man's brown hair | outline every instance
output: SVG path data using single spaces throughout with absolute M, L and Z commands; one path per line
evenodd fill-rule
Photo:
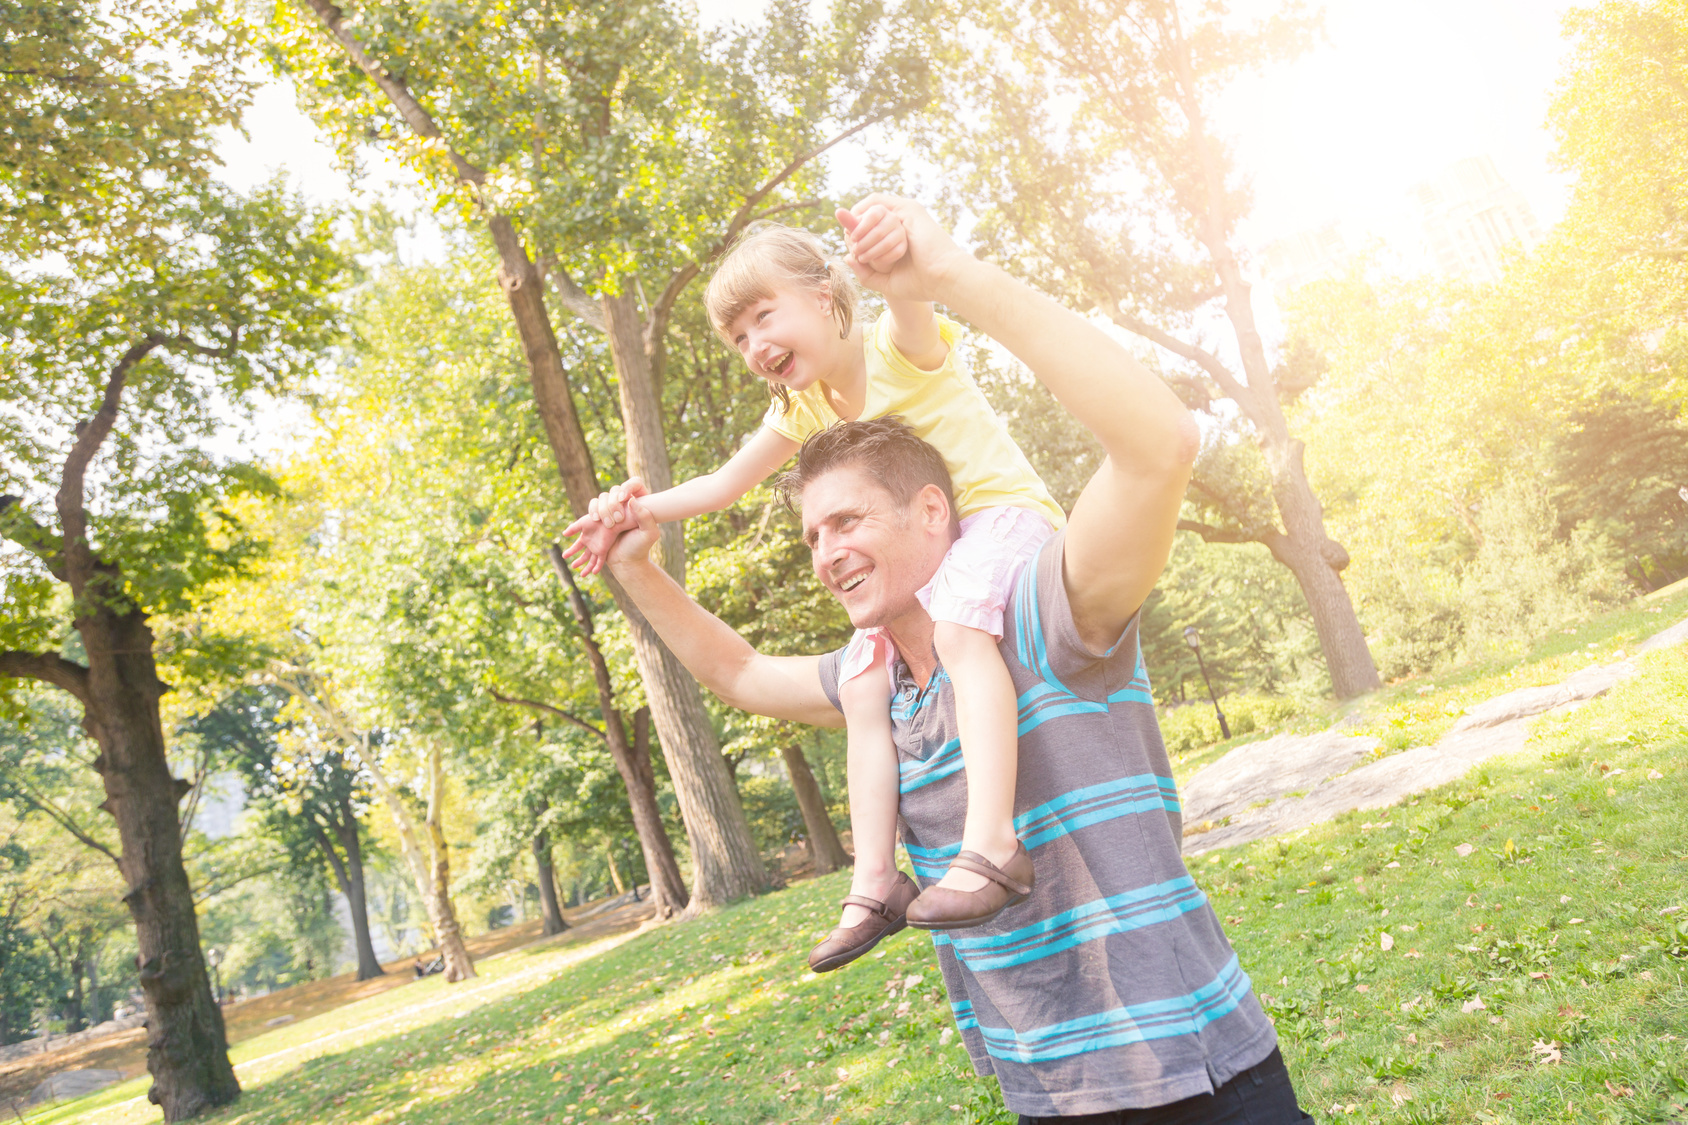
M 892 415 L 875 419 L 839 423 L 811 435 L 799 449 L 795 466 L 778 478 L 777 487 L 788 507 L 796 511 L 803 489 L 816 478 L 842 467 L 860 467 L 899 504 L 906 506 L 928 484 L 939 486 L 949 505 L 953 532 L 958 522 L 953 484 L 947 465 L 938 450 L 916 434 L 900 416 Z

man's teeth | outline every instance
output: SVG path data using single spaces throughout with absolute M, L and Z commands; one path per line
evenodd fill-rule
M 847 592 L 852 590 L 864 582 L 867 576 L 865 572 L 851 577 L 840 584 L 840 589 Z

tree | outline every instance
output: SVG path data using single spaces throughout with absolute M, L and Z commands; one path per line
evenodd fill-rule
M 810 27 L 806 3 L 778 3 L 761 33 L 725 33 L 706 40 L 669 4 L 482 3 L 455 10 L 449 21 L 408 5 L 373 3 L 351 15 L 328 0 L 299 0 L 309 24 L 282 17 L 280 55 L 303 82 L 307 102 L 352 146 L 386 136 L 440 197 L 483 222 L 500 259 L 499 277 L 528 358 L 535 398 L 571 504 L 578 512 L 607 482 L 597 476 L 546 302 L 546 287 L 606 345 L 616 375 L 626 469 L 660 490 L 672 482 L 662 405 L 670 317 L 679 298 L 704 267 L 757 217 L 811 205 L 821 157 L 836 143 L 917 106 L 924 99 L 924 68 L 917 50 L 907 48 L 916 17 L 884 17 L 878 4 L 844 0 L 827 28 Z M 762 888 L 765 875 L 695 682 L 663 647 L 635 607 L 612 586 L 617 605 L 629 623 L 635 655 L 691 842 L 696 870 L 691 907 L 702 910 Z M 664 534 L 662 562 L 677 579 L 685 576 L 684 540 L 676 527 Z
M 973 15 L 989 34 L 963 37 L 981 45 L 973 64 L 953 70 L 958 121 L 977 115 L 979 127 L 959 130 L 948 122 L 932 144 L 961 175 L 960 192 L 979 218 L 974 237 L 995 257 L 1081 310 L 1093 310 L 1170 357 L 1167 379 L 1191 407 L 1206 411 L 1216 422 L 1192 482 L 1191 517 L 1180 524 L 1213 542 L 1262 542 L 1294 575 L 1310 609 L 1337 697 L 1348 698 L 1376 688 L 1380 681 L 1342 575 L 1349 553 L 1329 535 L 1284 408 L 1307 372 L 1272 363 L 1255 321 L 1237 229 L 1249 202 L 1222 141 L 1208 125 L 1212 105 L 1233 75 L 1299 50 L 1317 26 L 1293 0 L 1260 24 L 1244 27 L 1224 3 L 1207 3 L 1192 20 L 1175 0 L 1006 0 Z M 1222 324 L 1227 337 L 1224 347 L 1205 339 Z
M 367 980 L 384 974 L 372 943 L 367 904 L 362 814 L 369 801 L 364 780 L 339 743 L 317 739 L 314 730 L 303 724 L 290 726 L 280 716 L 288 700 L 284 692 L 259 688 L 233 693 L 207 714 L 192 721 L 190 731 L 225 747 L 245 785 L 248 803 L 259 811 L 263 824 L 289 851 L 294 869 L 326 864 L 347 904 L 357 960 L 356 980 Z
M 175 1122 L 239 1095 L 201 954 L 189 882 L 182 861 L 178 801 L 192 786 L 171 773 L 158 701 L 169 686 L 159 677 L 152 619 L 184 609 L 208 579 L 240 566 L 255 548 L 226 516 L 224 497 L 266 485 L 252 466 L 213 457 L 198 444 L 214 430 L 218 404 L 249 408 L 256 394 L 278 391 L 333 337 L 336 317 L 328 299 L 345 267 L 330 245 L 329 217 L 306 210 L 275 185 L 242 198 L 207 178 L 209 127 L 236 119 L 245 91 L 238 75 L 245 34 L 210 3 L 153 11 L 145 5 L 67 4 L 31 11 L 0 43 L 8 121 L 31 116 L 35 146 L 5 148 L 0 209 L 9 230 L 33 229 L 0 250 L 0 421 L 9 455 L 0 469 L 0 536 L 13 546 L 0 559 L 0 687 L 20 677 L 51 684 L 80 702 L 117 835 L 151 1026 L 148 1065 L 155 1082 L 148 1096 Z M 181 54 L 179 65 L 150 46 L 164 40 Z

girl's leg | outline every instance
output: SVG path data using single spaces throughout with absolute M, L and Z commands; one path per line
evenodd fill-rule
M 986 631 L 943 620 L 935 622 L 935 646 L 943 667 L 952 681 L 967 788 L 967 805 L 961 847 L 979 854 L 1000 868 L 1009 862 L 1020 845 L 1012 822 L 1017 784 L 1018 743 L 1016 697 L 1012 679 L 1001 656 L 996 638 Z M 987 879 L 975 873 L 952 867 L 937 885 L 959 891 L 976 891 L 988 885 Z
M 899 879 L 894 856 L 900 795 L 897 757 L 892 737 L 890 710 L 891 691 L 883 660 L 877 658 L 872 665 L 840 686 L 840 697 L 847 729 L 847 775 L 852 832 L 855 854 L 850 893 L 885 902 Z M 867 920 L 869 912 L 859 905 L 845 905 L 839 925 L 852 928 Z

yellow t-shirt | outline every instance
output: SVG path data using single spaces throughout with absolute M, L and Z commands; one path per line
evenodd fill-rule
M 1065 525 L 1065 515 L 971 377 L 957 364 L 956 347 L 962 328 L 949 318 L 937 317 L 941 336 L 949 350 L 941 368 L 931 372 L 916 367 L 892 344 L 890 315 L 883 315 L 866 333 L 866 394 L 861 419 L 868 420 L 897 414 L 943 455 L 952 478 L 959 515 L 964 517 L 993 506 L 1025 507 L 1046 517 L 1057 530 Z M 792 395 L 789 410 L 774 402 L 764 418 L 764 426 L 798 442 L 840 421 L 818 383 Z

